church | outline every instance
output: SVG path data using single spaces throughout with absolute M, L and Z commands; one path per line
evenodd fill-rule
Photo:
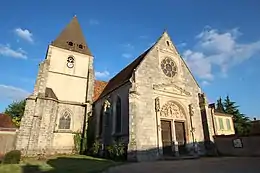
M 26 100 L 26 105 L 16 142 L 16 149 L 21 150 L 24 155 L 67 153 L 72 153 L 74 149 L 74 133 L 84 133 L 89 126 L 93 127 L 92 131 L 94 138 L 102 144 L 102 149 L 120 139 L 127 147 L 127 159 L 139 161 L 155 160 L 168 155 L 173 156 L 198 154 L 203 156 L 214 149 L 214 136 L 218 127 L 215 116 L 214 106 L 209 106 L 207 102 L 206 97 L 183 59 L 180 55 L 167 32 L 163 32 L 156 42 L 133 61 L 107 82 L 96 80 L 93 66 L 94 58 L 87 44 L 76 16 L 74 17 L 58 36 L 48 47 L 45 59 L 40 63 L 38 73 L 33 92 Z M 232 130 L 234 129 L 231 116 L 221 115 L 230 119 Z M 91 125 L 87 122 L 92 117 Z

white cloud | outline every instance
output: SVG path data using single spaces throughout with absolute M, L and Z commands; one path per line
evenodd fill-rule
M 20 48 L 16 50 L 13 49 L 9 46 L 11 45 L 1 45 L 0 43 L 0 55 L 8 57 L 19 58 L 23 59 L 27 59 L 27 56 L 25 51 L 21 48 Z
M 14 31 L 17 36 L 31 43 L 33 43 L 34 42 L 33 37 L 32 31 L 31 33 L 29 30 L 25 29 L 24 30 L 21 28 L 16 28 Z
M 134 45 L 133 45 L 129 43 L 125 44 L 123 46 L 125 49 L 132 50 L 134 49 Z
M 30 93 L 27 91 L 23 89 L 17 87 L 11 86 L 0 84 L 0 100 L 11 100 L 13 101 L 25 99 Z
M 100 23 L 98 20 L 94 19 L 90 19 L 89 22 L 90 25 L 99 25 Z
M 193 49 L 186 50 L 183 54 L 184 58 L 191 69 L 193 73 L 202 79 L 211 80 L 214 78 L 213 70 L 213 66 L 218 68 L 221 73 L 221 77 L 222 76 L 226 77 L 229 69 L 234 66 L 241 63 L 246 60 L 250 58 L 260 52 L 260 40 L 254 42 L 248 43 L 239 43 L 238 39 L 242 34 L 237 27 L 233 29 L 225 32 L 222 32 L 216 29 L 212 29 L 208 25 L 202 32 L 195 37 L 197 41 Z
M 178 43 L 177 47 L 183 47 L 187 46 L 187 43 L 183 42 L 179 44 Z
M 127 58 L 132 58 L 133 57 L 132 54 L 127 53 L 123 53 L 122 56 L 123 57 L 129 59 Z
M 150 43 L 147 45 L 150 47 L 154 45 L 156 43 L 154 42 Z
M 150 38 L 146 35 L 142 35 L 138 37 L 141 39 L 146 39 Z
M 105 70 L 106 71 L 101 72 L 97 71 L 95 71 L 95 76 L 99 78 L 105 78 L 109 77 L 110 73 L 109 72 Z
M 209 85 L 211 84 L 207 81 L 202 81 L 202 85 L 205 86 Z

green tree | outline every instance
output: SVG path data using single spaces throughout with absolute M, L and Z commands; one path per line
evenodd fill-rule
M 20 125 L 21 120 L 24 113 L 25 105 L 25 100 L 21 100 L 23 101 L 16 101 L 12 103 L 6 108 L 4 113 L 12 117 L 12 120 L 18 128 Z
M 222 102 L 222 98 L 220 97 L 217 101 L 217 105 L 216 110 L 219 112 L 224 113 L 225 111 L 224 106 Z
M 230 100 L 229 96 L 226 96 L 226 99 L 224 101 L 224 109 L 225 113 L 227 113 L 233 115 L 234 124 L 236 133 L 241 135 L 245 135 L 249 133 L 250 132 L 250 128 L 251 126 L 249 118 L 244 115 L 245 114 L 240 113 L 238 104 L 237 106 L 236 103 L 236 102 Z

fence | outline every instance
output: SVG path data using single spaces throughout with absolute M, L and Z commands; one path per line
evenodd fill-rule
M 260 135 L 240 136 L 232 135 L 229 135 L 225 136 L 215 136 L 215 144 L 218 151 L 220 155 L 231 156 L 260 156 Z

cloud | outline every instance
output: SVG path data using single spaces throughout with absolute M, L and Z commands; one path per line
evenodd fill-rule
M 110 73 L 109 72 L 105 70 L 106 71 L 101 72 L 97 71 L 95 71 L 95 76 L 99 78 L 105 78 L 109 77 Z
M 202 81 L 202 85 L 205 86 L 209 85 L 211 84 L 207 81 Z
M 146 35 L 142 35 L 138 37 L 141 39 L 148 39 L 150 37 Z
M 123 53 L 122 56 L 123 57 L 128 59 L 129 58 L 133 57 L 132 54 L 127 53 Z
M 134 45 L 133 45 L 129 43 L 125 44 L 124 43 L 123 47 L 128 50 L 133 50 L 135 48 Z
M 31 33 L 29 30 L 25 29 L 24 30 L 21 28 L 16 28 L 14 31 L 17 36 L 31 43 L 33 43 L 34 42 L 33 37 L 32 31 Z
M 187 43 L 183 42 L 179 44 L 178 43 L 177 47 L 183 47 L 187 46 Z
M 11 45 L 1 45 L 0 43 L 0 55 L 8 57 L 19 58 L 23 59 L 27 59 L 27 56 L 25 51 L 21 48 L 20 48 L 16 50 L 13 49 L 9 46 Z
M 23 89 L 12 86 L 11 86 L 0 84 L 0 100 L 11 100 L 13 101 L 25 99 L 30 93 L 27 91 Z
M 90 25 L 99 25 L 100 23 L 98 20 L 94 19 L 90 19 L 89 22 Z
M 153 42 L 151 43 L 148 44 L 149 47 L 153 46 L 156 42 Z
M 183 56 L 187 63 L 190 68 L 195 75 L 202 79 L 209 80 L 213 80 L 215 73 L 213 73 L 213 67 L 217 67 L 220 72 L 221 76 L 226 77 L 228 70 L 234 66 L 239 64 L 252 57 L 258 53 L 260 53 L 260 40 L 254 42 L 248 43 L 242 43 L 238 42 L 238 38 L 243 35 L 238 28 L 236 28 L 223 32 L 216 29 L 212 29 L 208 25 L 204 30 L 195 37 L 196 43 L 193 48 L 188 50 L 184 51 Z

